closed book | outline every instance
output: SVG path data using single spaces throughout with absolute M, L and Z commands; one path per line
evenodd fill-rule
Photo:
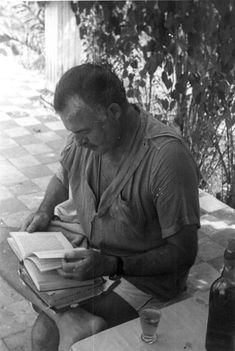
M 76 304 L 93 297 L 99 295 L 103 292 L 105 280 L 103 278 L 99 278 L 95 279 L 92 283 L 82 286 L 69 288 L 65 289 L 54 290 L 41 292 L 37 289 L 34 283 L 30 277 L 27 271 L 23 265 L 20 265 L 19 274 L 21 279 L 27 287 L 33 291 L 36 296 L 48 307 L 58 311 L 66 307 Z

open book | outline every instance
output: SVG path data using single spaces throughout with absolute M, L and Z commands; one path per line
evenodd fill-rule
M 19 260 L 24 262 L 30 261 L 34 263 L 41 272 L 48 271 L 62 267 L 62 259 L 66 251 L 73 250 L 73 246 L 61 232 L 36 232 L 32 233 L 24 232 L 10 232 L 11 237 L 7 239 L 10 246 L 17 256 Z
M 57 269 L 62 267 L 62 259 L 66 251 L 74 249 L 72 245 L 61 232 L 37 232 L 33 233 L 21 232 L 11 232 L 8 241 L 10 246 L 19 259 L 23 264 L 38 291 L 46 291 L 79 287 L 85 287 L 94 284 L 94 280 L 80 281 L 72 279 L 67 279 L 57 273 Z M 81 250 L 85 250 L 82 247 Z

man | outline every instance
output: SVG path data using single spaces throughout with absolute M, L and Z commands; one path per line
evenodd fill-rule
M 83 280 L 101 276 L 121 276 L 121 283 L 109 294 L 99 296 L 82 304 L 78 308 L 50 317 L 41 312 L 32 330 L 33 351 L 42 350 L 67 350 L 74 342 L 104 329 L 137 317 L 138 308 L 149 303 L 161 306 L 184 291 L 189 270 L 194 262 L 197 251 L 197 229 L 199 225 L 198 181 L 196 166 L 187 148 L 179 136 L 170 128 L 127 101 L 125 91 L 121 82 L 109 69 L 95 64 L 86 64 L 74 67 L 64 74 L 57 85 L 54 100 L 54 108 L 71 134 L 61 156 L 61 168 L 59 174 L 53 177 L 49 184 L 43 201 L 38 210 L 27 219 L 23 229 L 30 232 L 48 229 L 58 205 L 68 199 L 70 187 L 75 214 L 83 230 L 87 249 L 68 253 L 63 261 L 63 268 L 59 271 L 65 278 Z M 76 232 L 72 237 L 76 243 Z

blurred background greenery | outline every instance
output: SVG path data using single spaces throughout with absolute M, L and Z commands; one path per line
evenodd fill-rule
M 218 0 L 158 1 L 68 1 L 71 13 L 76 20 L 74 24 L 74 31 L 79 29 L 82 51 L 77 58 L 77 62 L 88 61 L 102 62 L 111 65 L 125 84 L 129 99 L 138 103 L 164 122 L 173 126 L 183 136 L 190 148 L 198 164 L 201 176 L 200 187 L 235 208 L 235 164 L 234 160 L 235 96 L 235 0 Z M 47 35 L 45 28 L 45 15 L 50 2 L 6 1 L 2 0 L 0 7 L 0 55 L 12 55 L 28 69 L 37 69 L 44 73 L 46 66 L 45 42 Z

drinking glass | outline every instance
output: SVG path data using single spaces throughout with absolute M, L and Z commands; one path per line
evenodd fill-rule
M 161 313 L 159 309 L 154 306 L 147 306 L 142 308 L 139 312 L 140 322 L 142 330 L 141 339 L 145 342 L 149 344 L 152 344 L 157 341 L 158 336 L 157 335 L 157 328 L 161 317 Z

